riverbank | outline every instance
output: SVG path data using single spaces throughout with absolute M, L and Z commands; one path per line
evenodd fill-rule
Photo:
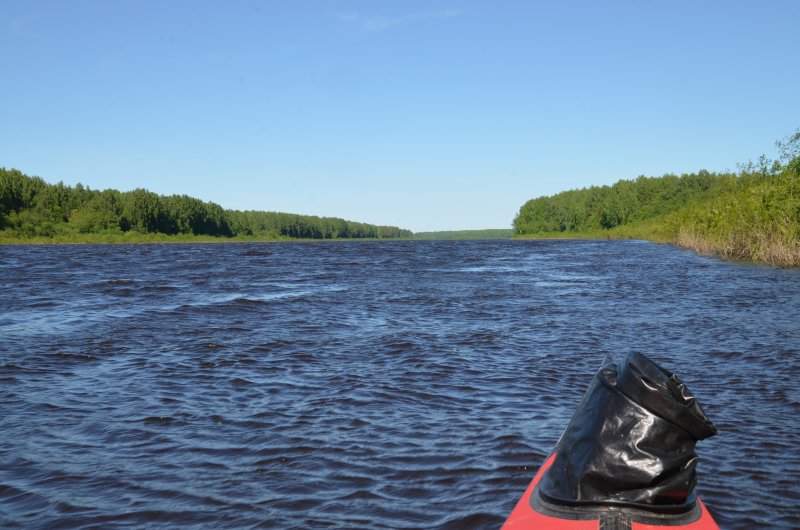
M 410 238 L 413 232 L 398 227 L 377 225 L 338 218 L 280 212 L 224 209 L 219 205 L 184 195 L 163 196 L 140 188 L 123 192 L 114 189 L 94 190 L 82 185 L 66 186 L 62 183 L 50 184 L 38 177 L 28 176 L 17 170 L 0 168 L 0 242 L 43 242 L 66 243 L 95 242 L 156 242 L 181 240 L 200 241 L 228 240 L 233 237 L 246 241 L 274 240 L 373 239 Z
M 731 234 L 725 239 L 714 240 L 704 237 L 699 233 L 688 228 L 680 231 L 674 243 L 677 246 L 695 251 L 701 254 L 727 260 L 760 263 L 781 267 L 800 267 L 800 242 L 783 238 L 776 238 L 767 233 L 741 234 Z
M 12 235 L 5 235 L 0 230 L 0 246 L 21 245 L 70 245 L 159 244 L 193 244 L 216 243 L 278 243 L 301 242 L 355 242 L 411 240 L 414 238 L 328 238 L 324 239 L 312 238 L 295 238 L 286 236 L 265 234 L 261 235 L 238 235 L 229 237 L 185 234 L 170 235 L 159 233 L 152 233 L 126 232 L 107 234 L 74 234 L 47 236 L 20 237 Z
M 141 233 L 133 231 L 123 232 L 76 234 L 58 234 L 51 236 L 42 236 L 22 237 L 8 233 L 3 233 L 11 231 L 0 231 L 0 245 L 44 245 L 97 244 L 151 244 L 174 243 L 213 243 L 236 242 L 266 242 L 297 241 L 297 239 L 277 236 L 237 236 L 229 237 L 183 234 L 171 235 L 160 233 Z
M 587 239 L 639 239 L 661 244 L 667 244 L 694 251 L 702 255 L 724 260 L 765 264 L 777 267 L 800 267 L 800 239 L 793 237 L 788 230 L 765 229 L 741 230 L 724 230 L 713 233 L 701 224 L 695 223 L 680 224 L 674 215 L 631 225 L 624 225 L 607 230 L 591 230 L 576 232 L 549 232 L 533 234 L 515 235 L 513 239 L 535 239 L 564 240 Z
M 711 173 L 704 170 L 690 174 L 649 177 L 640 176 L 634 180 L 621 180 L 613 185 L 570 190 L 551 196 L 531 199 L 522 206 L 514 221 L 517 237 L 530 237 L 642 239 L 662 243 L 668 243 L 723 259 L 768 264 L 781 267 L 800 267 L 800 130 L 777 144 L 781 156 L 779 160 L 769 160 L 763 155 L 756 161 L 741 165 L 739 172 Z
M 772 234 L 764 232 L 749 234 L 730 234 L 725 238 L 712 239 L 695 228 L 688 226 L 673 228 L 666 221 L 634 225 L 627 225 L 608 230 L 592 230 L 577 232 L 547 232 L 534 234 L 514 235 L 511 239 L 521 240 L 532 239 L 562 240 L 599 239 L 639 239 L 661 244 L 668 244 L 694 251 L 700 254 L 725 260 L 761 263 L 779 267 L 800 267 L 800 241 L 787 238 L 777 238 Z M 364 238 L 310 239 L 294 238 L 270 234 L 247 236 L 220 237 L 200 235 L 127 232 L 91 234 L 67 234 L 51 236 L 18 237 L 0 231 L 0 245 L 93 245 L 116 244 L 181 244 L 236 243 L 327 242 L 352 242 L 414 240 L 419 241 L 442 239 L 429 237 L 414 237 L 388 240 Z M 478 238 L 453 238 L 458 239 L 482 239 Z
M 510 229 L 493 229 L 471 230 L 438 231 L 420 232 L 413 233 L 412 239 L 417 240 L 475 240 L 498 239 L 510 239 L 514 230 Z

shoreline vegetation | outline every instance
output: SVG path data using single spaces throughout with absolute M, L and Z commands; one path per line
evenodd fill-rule
M 512 237 L 513 233 L 513 229 L 491 229 L 475 230 L 443 231 L 419 232 L 414 233 L 412 239 L 417 240 L 473 240 L 496 239 L 508 239 Z
M 182 195 L 162 196 L 144 189 L 122 192 L 113 189 L 93 190 L 80 184 L 73 187 L 62 183 L 48 184 L 43 179 L 26 175 L 17 170 L 0 168 L 0 244 L 91 243 L 149 243 L 239 241 L 283 241 L 344 239 L 353 240 L 411 238 L 412 231 L 392 226 L 383 226 L 345 220 L 338 218 L 275 212 L 226 210 L 217 204 Z
M 184 195 L 161 196 L 144 189 L 122 192 L 112 189 L 97 191 L 79 184 L 73 187 L 62 183 L 50 184 L 38 177 L 26 175 L 17 170 L 0 168 L 0 244 L 40 245 L 53 244 L 116 244 L 329 241 L 426 240 L 507 239 L 512 236 L 513 229 L 499 229 L 423 232 L 416 233 L 399 227 L 375 225 L 336 218 L 275 212 L 226 210 L 212 202 L 206 202 Z
M 696 173 L 621 180 L 612 185 L 571 190 L 526 201 L 515 217 L 511 229 L 464 230 L 415 233 L 398 227 L 373 225 L 336 218 L 274 212 L 226 210 L 219 205 L 183 195 L 162 196 L 143 189 L 125 192 L 109 189 L 98 191 L 79 185 L 50 184 L 12 169 L 0 168 L 0 244 L 107 244 L 388 240 L 547 239 L 639 239 L 673 245 L 723 259 L 800 268 L 800 130 L 776 143 L 781 157 L 773 161 L 762 155 L 758 160 L 740 165 L 737 172 L 713 173 L 703 170 Z
M 775 266 L 800 267 L 800 128 L 794 134 L 776 143 L 781 157 L 777 160 L 769 160 L 764 154 L 756 161 L 740 165 L 738 172 L 713 173 L 703 170 L 696 173 L 655 177 L 641 176 L 634 180 L 621 180 L 612 185 L 571 190 L 547 197 L 540 197 L 527 201 L 513 220 L 514 238 L 546 238 L 639 239 L 671 244 L 706 255 L 729 260 L 765 263 Z

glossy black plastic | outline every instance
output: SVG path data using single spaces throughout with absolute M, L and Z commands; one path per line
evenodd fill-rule
M 634 352 L 618 362 L 607 362 L 594 378 L 583 400 L 557 445 L 555 460 L 540 482 L 539 493 L 547 502 L 568 505 L 620 505 L 672 513 L 693 510 L 697 455 L 694 450 L 696 442 L 716 434 L 716 429 L 706 416 L 698 402 L 678 378 L 643 355 Z

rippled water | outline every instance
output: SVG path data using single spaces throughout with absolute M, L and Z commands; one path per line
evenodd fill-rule
M 498 528 L 555 442 L 605 354 L 643 351 L 682 377 L 704 405 L 721 434 L 700 444 L 700 493 L 723 528 L 800 528 L 800 272 L 719 262 L 669 247 L 640 242 L 571 241 L 406 242 L 0 247 L 0 526 L 11 528 Z

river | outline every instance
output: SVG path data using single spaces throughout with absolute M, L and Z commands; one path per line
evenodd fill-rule
M 800 271 L 722 262 L 671 247 L 636 241 L 433 241 L 0 247 L 0 528 L 241 528 L 442 529 L 499 528 L 559 436 L 605 355 L 641 351 L 678 374 L 701 402 L 720 434 L 699 444 L 698 492 L 724 529 L 800 528 Z

